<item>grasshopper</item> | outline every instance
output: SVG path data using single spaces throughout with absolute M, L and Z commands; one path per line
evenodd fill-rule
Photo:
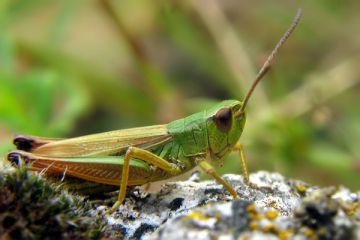
M 113 212 L 124 202 L 127 186 L 141 185 L 152 182 L 168 179 L 190 171 L 197 166 L 221 184 L 236 199 L 237 193 L 232 186 L 217 173 L 213 165 L 222 165 L 225 157 L 232 151 L 238 151 L 243 169 L 244 182 L 250 185 L 248 170 L 242 145 L 238 142 L 243 130 L 246 120 L 246 107 L 250 98 L 258 83 L 270 69 L 273 58 L 295 28 L 301 18 L 301 9 L 299 9 L 291 25 L 277 44 L 259 71 L 251 87 L 243 101 L 235 100 L 226 100 L 221 102 L 209 109 L 166 124 L 119 130 L 66 139 L 58 139 L 19 135 L 15 137 L 13 141 L 18 150 L 9 152 L 7 158 L 14 166 L 18 166 L 23 162 L 29 166 L 30 170 L 43 172 L 47 174 L 65 174 L 77 178 L 98 183 L 120 186 L 118 198 L 109 212 Z

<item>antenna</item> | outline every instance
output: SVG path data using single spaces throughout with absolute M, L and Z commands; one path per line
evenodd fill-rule
M 297 11 L 296 15 L 291 25 L 285 33 L 281 38 L 259 71 L 251 87 L 247 93 L 243 101 L 243 103 L 241 107 L 238 112 L 237 116 L 241 115 L 244 111 L 247 105 L 249 100 L 257 85 L 262 79 L 270 69 L 273 59 L 276 55 L 281 46 L 284 44 L 294 30 L 298 23 L 301 17 L 302 13 L 302 11 L 300 7 Z

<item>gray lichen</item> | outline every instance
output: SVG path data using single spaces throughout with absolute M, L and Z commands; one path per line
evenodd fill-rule
M 150 239 L 216 239 L 220 238 L 225 239 L 314 239 L 357 239 L 355 234 L 356 224 L 356 220 L 349 218 L 341 208 L 338 201 L 332 198 L 328 195 L 322 189 L 311 194 L 309 199 L 302 202 L 299 207 L 295 208 L 294 214 L 283 216 L 276 210 L 276 206 L 269 208 L 258 207 L 256 203 L 243 200 L 237 200 L 225 203 L 214 203 L 195 209 L 188 213 L 171 220 L 159 228 Z M 319 197 L 314 202 L 312 199 L 314 194 Z
M 131 239 L 215 239 L 222 237 L 226 239 L 236 239 L 244 237 L 251 239 L 263 238 L 268 239 L 304 239 L 309 238 L 332 239 L 356 239 L 359 229 L 359 194 L 351 192 L 345 188 L 327 188 L 321 189 L 297 180 L 289 180 L 276 173 L 260 172 L 251 174 L 251 182 L 258 187 L 254 188 L 245 185 L 241 176 L 237 175 L 227 175 L 223 177 L 233 185 L 241 198 L 234 201 L 222 186 L 213 181 L 187 181 L 168 183 L 163 186 L 160 192 L 141 198 L 138 188 L 133 191 L 116 213 L 106 217 L 109 226 L 115 229 L 120 229 L 126 238 Z

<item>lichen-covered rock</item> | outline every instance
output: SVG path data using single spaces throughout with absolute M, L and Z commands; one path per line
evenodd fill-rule
M 151 237 L 151 239 L 197 239 L 201 240 L 220 239 L 329 239 L 358 239 L 356 228 L 360 228 L 357 224 L 356 219 L 351 217 L 347 211 L 341 207 L 343 199 L 334 199 L 323 190 L 318 190 L 310 194 L 309 198 L 304 200 L 299 207 L 295 208 L 294 214 L 286 216 L 280 215 L 276 208 L 262 208 L 257 206 L 256 203 L 243 200 L 237 200 L 225 203 L 213 203 L 193 210 L 186 214 L 170 220 L 158 229 Z
M 75 194 L 60 190 L 59 184 L 50 183 L 39 175 L 31 174 L 24 169 L 14 170 L 0 171 L 0 238 L 14 239 L 18 238 L 27 239 L 65 238 L 80 239 L 98 238 L 107 239 L 212 239 L 330 239 L 360 239 L 360 193 L 351 193 L 347 188 L 320 188 L 309 185 L 297 180 L 286 179 L 278 173 L 259 172 L 251 174 L 250 179 L 253 186 L 245 185 L 241 175 L 225 175 L 224 177 L 237 191 L 239 198 L 234 200 L 222 186 L 213 181 L 199 181 L 196 176 L 185 181 L 169 182 L 163 185 L 158 192 L 149 194 L 142 191 L 140 186 L 130 189 L 123 205 L 110 216 L 104 213 L 116 200 L 117 192 L 105 193 L 104 185 L 97 191 L 87 183 L 75 184 L 77 190 Z M 93 196 L 79 197 L 77 193 L 89 189 Z M 61 186 L 69 184 L 61 181 Z
M 179 182 L 167 183 L 161 188 L 160 192 L 142 197 L 138 189 L 134 190 L 119 209 L 111 215 L 105 217 L 110 231 L 120 231 L 126 239 L 136 239 L 236 239 L 244 237 L 251 239 L 305 239 L 309 238 L 334 239 L 356 239 L 359 235 L 359 228 L 360 212 L 358 208 L 359 204 L 359 194 L 351 192 L 344 188 L 328 188 L 322 189 L 308 185 L 298 180 L 289 180 L 276 173 L 261 172 L 251 174 L 250 180 L 256 187 L 250 187 L 244 184 L 241 175 L 225 175 L 224 177 L 235 189 L 239 195 L 239 199 L 234 200 L 220 185 L 213 181 L 207 181 L 199 182 L 191 180 Z M 102 211 L 107 207 L 99 207 L 97 211 Z

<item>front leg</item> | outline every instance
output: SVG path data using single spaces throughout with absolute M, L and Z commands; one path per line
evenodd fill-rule
M 118 199 L 108 213 L 114 212 L 122 203 L 124 199 L 126 194 L 126 190 L 128 183 L 130 160 L 131 158 L 135 158 L 141 160 L 142 160 L 159 168 L 172 175 L 175 175 L 181 173 L 181 169 L 177 165 L 170 163 L 164 159 L 147 150 L 135 147 L 129 147 L 126 152 L 124 158 L 124 162 L 122 170 L 122 174 L 120 186 L 120 193 L 119 191 Z
M 243 147 L 243 145 L 239 143 L 237 143 L 232 150 L 232 151 L 236 151 L 239 152 L 240 160 L 241 162 L 244 181 L 245 184 L 254 189 L 260 189 L 260 187 L 255 184 L 251 182 L 250 183 L 248 167 L 244 152 Z
M 218 183 L 222 184 L 225 188 L 234 198 L 238 198 L 237 192 L 234 189 L 229 183 L 220 176 L 217 173 L 214 167 L 209 163 L 205 160 L 201 160 L 198 164 L 203 171 L 213 177 Z
M 237 144 L 233 147 L 232 151 L 236 151 L 239 152 L 240 159 L 242 167 L 243 177 L 244 175 L 244 180 L 245 184 L 250 185 L 251 185 L 249 179 L 249 175 L 247 163 L 243 149 L 243 148 L 242 144 L 238 143 L 235 143 Z

